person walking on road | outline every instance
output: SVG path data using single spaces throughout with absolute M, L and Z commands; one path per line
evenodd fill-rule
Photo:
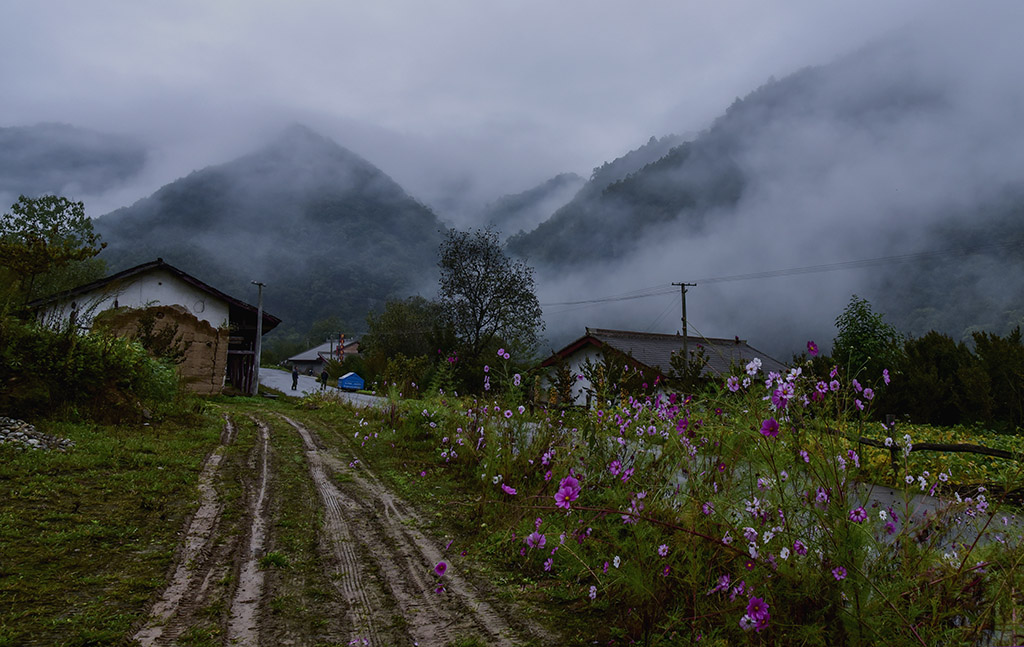
M 297 388 L 299 373 L 297 368 L 294 364 L 291 372 L 292 382 L 291 390 L 295 391 Z
M 320 378 L 321 376 L 321 391 L 326 389 L 329 377 L 329 374 L 326 368 L 324 368 L 321 373 Z

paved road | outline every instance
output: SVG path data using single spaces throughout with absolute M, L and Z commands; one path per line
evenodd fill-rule
M 296 391 L 291 391 L 292 380 L 290 372 L 284 370 L 261 368 L 259 374 L 260 386 L 274 389 L 290 395 L 306 395 L 321 390 L 321 385 L 316 377 L 300 374 Z M 367 407 L 377 406 L 383 402 L 384 398 L 376 396 L 342 391 L 329 384 L 326 388 L 326 391 L 339 398 L 350 402 L 358 406 Z

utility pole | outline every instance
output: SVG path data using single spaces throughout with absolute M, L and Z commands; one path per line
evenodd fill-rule
M 258 394 L 259 379 L 259 371 L 261 359 L 262 316 L 262 290 L 265 284 L 257 281 L 252 281 L 251 283 L 258 286 L 258 300 L 257 313 L 256 336 L 254 348 L 254 368 L 250 395 L 255 396 Z
M 681 282 L 671 284 L 680 287 L 681 291 L 682 317 L 683 354 L 685 361 L 689 362 L 688 349 L 688 330 L 687 323 L 686 300 L 687 287 L 695 287 L 696 283 L 690 283 Z

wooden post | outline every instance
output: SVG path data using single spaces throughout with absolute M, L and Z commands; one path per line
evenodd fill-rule
M 258 286 L 258 300 L 256 330 L 256 337 L 254 347 L 254 359 L 251 390 L 250 395 L 255 396 L 258 394 L 259 380 L 259 371 L 261 359 L 262 316 L 262 290 L 264 284 L 256 281 L 252 281 L 253 284 Z

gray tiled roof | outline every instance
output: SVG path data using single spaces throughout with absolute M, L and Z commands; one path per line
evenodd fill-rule
M 644 365 L 657 369 L 666 374 L 671 371 L 670 359 L 673 352 L 681 353 L 683 348 L 683 336 L 676 335 L 587 328 L 587 336 L 630 356 Z M 759 358 L 762 362 L 762 370 L 766 373 L 770 371 L 782 372 L 787 370 L 784 364 L 747 344 L 745 340 L 697 337 L 689 336 L 687 342 L 689 352 L 695 352 L 702 347 L 708 362 L 704 372 L 719 375 L 728 375 L 732 364 L 743 366 L 752 359 Z
M 288 358 L 286 361 L 299 362 L 304 362 L 319 361 L 321 353 L 325 356 L 330 355 L 333 348 L 336 352 L 338 345 L 337 341 L 324 343 Z M 350 354 L 353 351 L 349 348 L 356 344 L 357 340 L 347 340 L 345 344 L 346 354 Z

